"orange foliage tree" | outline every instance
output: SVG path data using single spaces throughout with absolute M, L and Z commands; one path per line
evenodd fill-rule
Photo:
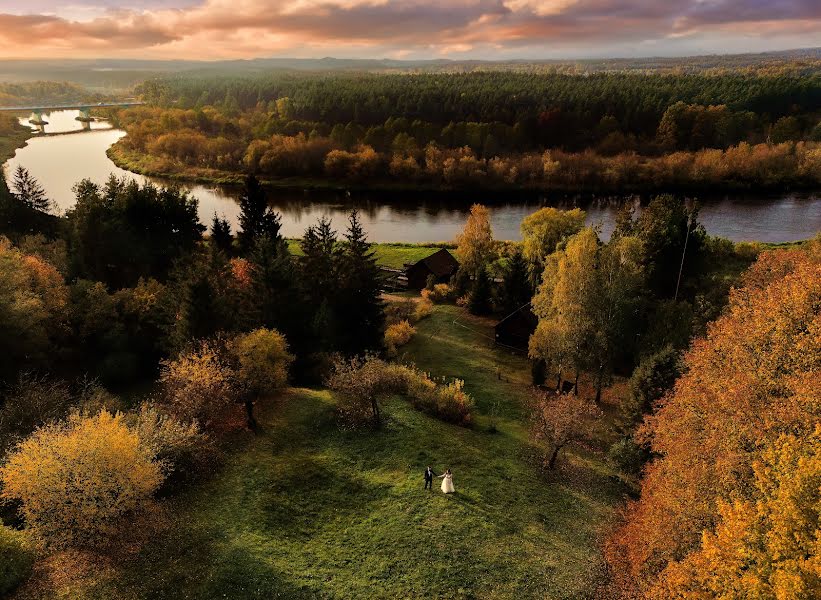
M 804 251 L 781 251 L 763 254 L 746 275 L 743 288 L 732 290 L 727 312 L 710 326 L 706 339 L 697 340 L 685 356 L 685 372 L 670 395 L 638 433 L 659 457 L 647 467 L 640 499 L 627 507 L 623 524 L 612 535 L 605 550 L 618 585 L 629 592 L 651 598 L 804 598 L 800 590 L 819 585 L 817 534 L 819 493 L 817 474 L 816 428 L 821 418 L 821 398 L 817 384 L 821 370 L 821 246 L 817 240 Z M 795 463 L 802 454 L 808 471 L 798 474 L 783 465 Z M 790 532 L 793 527 L 804 528 L 799 536 Z M 815 534 L 813 546 L 804 542 Z
M 39 539 L 54 546 L 94 546 L 111 540 L 122 527 L 123 519 L 146 509 L 164 477 L 162 465 L 154 459 L 150 450 L 142 445 L 138 434 L 127 427 L 122 415 L 102 411 L 94 417 L 72 416 L 68 421 L 39 429 L 13 451 L 0 471 L 3 498 L 20 502 L 22 515 Z

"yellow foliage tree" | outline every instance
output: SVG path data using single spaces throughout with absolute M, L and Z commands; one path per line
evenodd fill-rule
M 56 546 L 94 546 L 111 540 L 123 526 L 124 518 L 146 509 L 152 496 L 163 480 L 163 466 L 154 460 L 150 450 L 141 445 L 139 436 L 125 425 L 122 415 L 102 411 L 94 417 L 72 416 L 65 422 L 41 428 L 24 441 L 10 454 L 6 463 L 0 470 L 3 498 L 20 502 L 22 514 L 37 537 L 48 544 Z
M 585 212 L 579 209 L 565 211 L 551 207 L 545 207 L 526 217 L 520 225 L 523 241 L 523 253 L 528 263 L 532 282 L 534 286 L 540 281 L 544 270 L 546 257 L 555 252 L 559 243 L 577 233 L 584 227 L 585 217 Z
M 288 352 L 288 345 L 284 336 L 276 330 L 261 328 L 239 336 L 232 342 L 232 349 L 238 363 L 237 374 L 238 383 L 245 395 L 244 399 L 249 424 L 252 428 L 257 425 L 253 415 L 253 402 L 257 397 L 277 391 L 287 384 L 289 368 L 295 357 Z
M 180 355 L 176 360 L 163 362 L 160 380 L 163 385 L 165 398 L 173 412 L 184 420 L 197 419 L 207 426 L 223 410 L 235 401 L 235 375 L 216 342 L 203 341 L 198 343 L 190 350 Z
M 460 264 L 460 268 L 466 273 L 474 275 L 491 260 L 494 248 L 489 209 L 481 204 L 473 204 L 470 213 L 462 233 L 458 235 L 456 240 L 457 244 L 456 254 Z
M 652 589 L 652 596 L 659 598 L 701 598 L 706 596 L 723 600 L 754 598 L 765 600 L 795 600 L 821 597 L 821 555 L 819 545 L 821 538 L 821 425 L 806 439 L 791 434 L 783 436 L 763 453 L 761 459 L 754 464 L 756 500 L 719 501 L 718 508 L 720 519 L 714 531 L 705 531 L 702 536 L 701 549 L 680 562 L 671 564 L 664 572 L 660 582 Z

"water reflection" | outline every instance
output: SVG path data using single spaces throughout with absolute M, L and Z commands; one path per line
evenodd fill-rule
M 586 210 L 588 223 L 600 225 L 605 239 L 612 232 L 618 207 L 626 201 L 638 202 L 634 197 L 589 197 L 555 194 L 540 195 L 497 192 L 478 194 L 441 194 L 418 192 L 401 194 L 390 192 L 350 193 L 329 191 L 313 192 L 272 190 L 269 195 L 270 204 L 282 214 L 283 231 L 286 236 L 298 237 L 321 216 L 331 218 L 335 229 L 344 229 L 348 214 L 353 207 L 359 210 L 365 227 L 372 241 L 404 241 L 413 242 L 452 240 L 460 230 L 472 202 L 489 204 L 494 234 L 499 239 L 520 239 L 519 225 L 524 217 L 546 204 L 566 208 L 578 206 Z M 110 175 L 133 177 L 142 182 L 150 180 L 166 186 L 172 182 L 135 175 L 115 166 L 106 155 L 106 150 L 125 134 L 103 122 L 89 123 L 90 131 L 82 132 L 84 123 L 75 120 L 80 111 L 59 111 L 47 115 L 46 135 L 35 136 L 4 165 L 7 175 L 20 164 L 26 167 L 42 184 L 60 212 L 70 208 L 75 202 L 72 186 L 83 177 L 102 184 Z M 765 197 L 730 195 L 701 199 L 700 219 L 709 233 L 737 241 L 754 240 L 777 242 L 807 239 L 821 230 L 821 198 L 816 194 L 788 194 Z M 198 199 L 200 220 L 208 225 L 215 213 L 229 221 L 236 231 L 239 214 L 237 188 L 203 185 L 191 185 L 186 188 Z M 79 131 L 76 135 L 47 135 Z

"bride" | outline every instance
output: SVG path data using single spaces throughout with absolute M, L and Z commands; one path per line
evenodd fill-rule
M 452 479 L 452 473 L 450 469 L 447 469 L 445 473 L 439 477 L 443 479 L 441 486 L 442 492 L 446 494 L 455 492 Z

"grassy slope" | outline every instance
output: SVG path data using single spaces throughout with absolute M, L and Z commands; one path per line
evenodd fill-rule
M 441 244 L 434 244 L 428 245 L 420 244 L 394 243 L 379 243 L 373 245 L 377 261 L 380 265 L 391 268 L 401 269 L 405 263 L 414 263 L 436 252 L 442 247 Z M 299 240 L 288 239 L 288 243 L 289 251 L 294 255 L 299 256 L 303 254 L 299 245 Z
M 242 438 L 217 477 L 171 502 L 175 525 L 171 534 L 148 545 L 128 567 L 115 570 L 95 568 L 92 575 L 70 587 L 63 585 L 55 596 L 95 598 L 405 598 L 426 596 L 440 598 L 591 598 L 600 569 L 595 544 L 598 529 L 608 520 L 618 496 L 598 453 L 574 447 L 562 460 L 562 472 L 547 481 L 532 464 L 519 404 L 526 395 L 528 376 L 526 360 L 488 348 L 489 322 L 461 316 L 456 307 L 438 307 L 434 315 L 419 325 L 420 335 L 405 349 L 407 357 L 438 375 L 464 376 L 482 414 L 499 399 L 499 433 L 488 433 L 485 414 L 471 430 L 445 424 L 414 411 L 401 398 L 388 402 L 389 425 L 379 433 L 341 433 L 332 422 L 332 399 L 328 392 L 296 388 L 260 411 L 265 430 L 258 438 Z M 423 491 L 422 469 L 428 462 L 439 472 L 448 465 L 453 469 L 457 495 Z M 471 330 L 454 324 L 455 317 L 465 321 Z

